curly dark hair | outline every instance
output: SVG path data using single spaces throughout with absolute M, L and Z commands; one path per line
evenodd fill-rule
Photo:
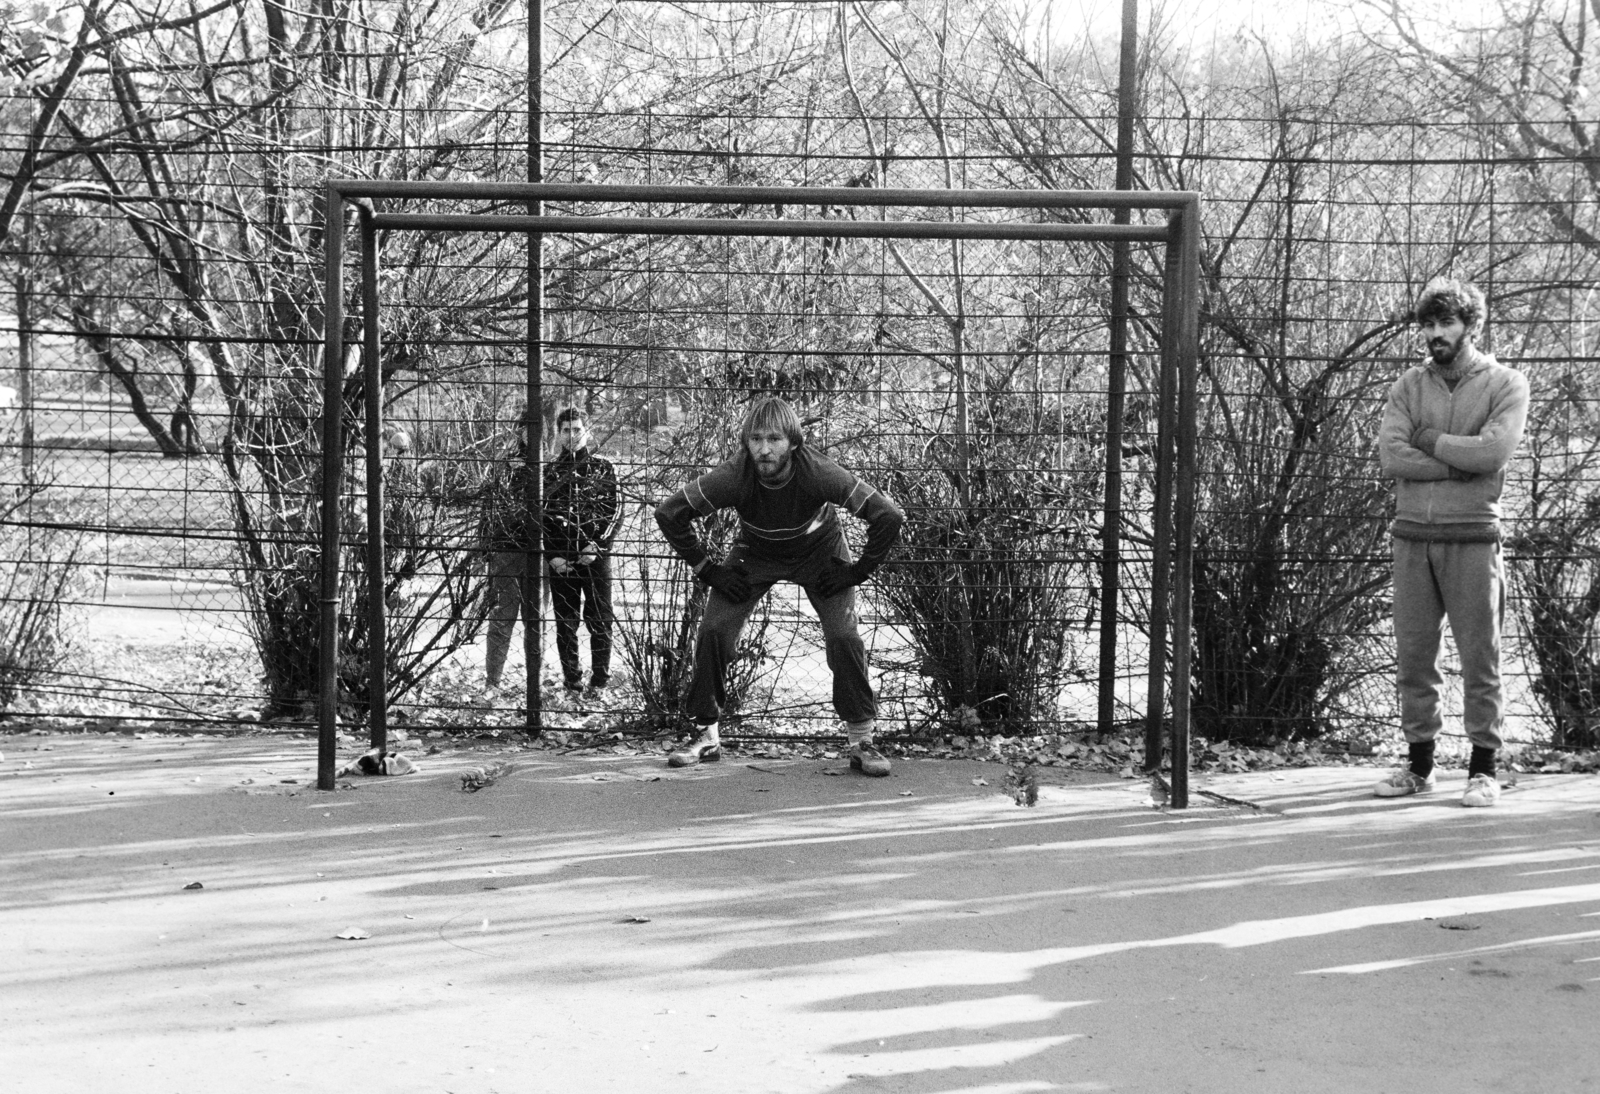
M 1413 318 L 1418 324 L 1433 320 L 1459 318 L 1470 333 L 1476 331 L 1482 324 L 1486 310 L 1485 296 L 1476 286 L 1467 281 L 1455 279 L 1439 279 L 1429 283 L 1424 289 L 1413 312 Z

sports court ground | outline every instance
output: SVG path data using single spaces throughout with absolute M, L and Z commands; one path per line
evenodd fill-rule
M 892 778 L 863 780 L 828 758 L 770 759 L 732 753 L 723 763 L 673 773 L 654 754 L 446 746 L 409 777 L 346 779 L 335 792 L 313 790 L 314 743 L 300 736 L 154 737 L 26 733 L 0 736 L 0 828 L 6 835 L 0 930 L 8 953 L 0 979 L 0 1087 L 21 1092 L 360 1091 L 1017 1094 L 1036 1091 L 1365 1092 L 1584 1091 L 1600 1085 L 1600 781 L 1591 775 L 1522 775 L 1494 810 L 1461 810 L 1459 770 L 1431 798 L 1373 799 L 1371 767 L 1309 768 L 1198 778 L 1212 797 L 1181 813 L 1152 806 L 1146 783 L 1051 769 L 1034 808 L 1015 804 L 998 763 L 897 760 Z M 462 773 L 503 760 L 513 769 L 479 792 L 463 791 Z

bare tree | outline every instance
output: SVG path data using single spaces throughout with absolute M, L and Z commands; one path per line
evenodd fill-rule
M 429 6 L 328 2 L 306 9 L 231 0 L 201 9 L 84 4 L 68 62 L 42 95 L 53 95 L 23 159 L 29 201 L 97 226 L 93 242 L 55 256 L 53 312 L 83 339 L 165 450 L 175 446 L 156 398 L 191 407 L 204 369 L 221 403 L 208 422 L 239 535 L 242 571 L 274 706 L 290 709 L 314 693 L 316 513 L 321 325 L 322 181 L 329 173 L 418 177 L 483 165 L 478 143 L 494 138 L 504 104 L 520 102 L 521 79 L 500 66 L 511 0 L 473 0 Z M 424 237 L 385 241 L 394 310 L 383 369 L 392 377 L 430 367 L 417 345 L 442 341 L 452 325 L 503 316 L 527 297 L 521 255 L 485 253 L 507 246 Z M 457 310 L 437 306 L 442 270 L 500 271 L 455 279 Z M 468 605 L 454 602 L 436 638 L 451 643 Z M 353 425 L 362 395 L 358 378 L 346 384 L 346 415 Z M 150 365 L 163 357 L 178 363 L 166 371 Z M 447 584 L 456 563 L 439 559 Z M 389 395 L 404 398 L 403 381 Z
M 1385 157 L 1383 122 L 1395 108 L 1373 51 L 1295 51 L 1257 41 L 1227 57 L 1192 57 L 1157 38 L 1143 50 L 1137 186 L 1200 190 L 1207 195 L 1202 233 L 1200 496 L 1195 534 L 1193 711 L 1204 736 L 1257 742 L 1320 734 L 1338 719 L 1342 698 L 1384 663 L 1371 659 L 1369 633 L 1386 612 L 1381 556 L 1387 499 L 1369 459 L 1370 416 L 1391 369 L 1386 356 L 1405 325 L 1404 308 L 1381 284 L 1404 285 L 1428 271 L 1397 266 L 1393 255 L 1366 243 L 1372 214 L 1342 199 L 1356 189 L 1382 186 L 1370 166 L 1362 171 L 1339 161 Z M 1005 74 L 979 100 L 990 140 L 1015 180 L 1043 186 L 1103 186 L 1111 140 L 1111 89 L 1098 69 L 1076 57 L 1056 68 L 1004 26 L 993 27 Z M 1159 345 L 1159 265 L 1136 253 L 1134 324 L 1144 348 Z M 1135 391 L 1128 434 L 1149 428 L 1150 401 Z M 1138 504 L 1127 504 L 1130 541 L 1150 540 Z M 1134 382 L 1155 388 L 1140 356 L 1135 358 Z M 1438 267 L 1450 257 L 1435 246 L 1417 257 Z

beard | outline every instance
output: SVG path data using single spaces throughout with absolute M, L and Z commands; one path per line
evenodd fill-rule
M 788 474 L 792 460 L 792 453 L 787 453 L 781 457 L 773 458 L 764 461 L 759 458 L 754 458 L 758 477 L 764 481 L 774 482 L 783 478 Z
M 1428 344 L 1428 352 L 1433 363 L 1443 367 L 1450 367 L 1455 363 L 1460 355 L 1465 338 L 1452 342 L 1445 339 L 1436 339 Z

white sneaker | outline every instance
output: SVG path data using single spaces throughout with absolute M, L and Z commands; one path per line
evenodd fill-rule
M 1417 775 L 1407 768 L 1399 768 L 1374 786 L 1375 795 L 1381 797 L 1395 797 L 1430 792 L 1436 787 L 1436 777 L 1433 771 L 1425 778 Z
M 1469 779 L 1462 800 L 1463 807 L 1487 807 L 1495 805 L 1500 795 L 1500 787 L 1495 777 L 1477 773 Z
M 702 732 L 696 740 L 685 748 L 669 753 L 667 760 L 668 766 L 676 768 L 696 765 L 703 762 L 716 762 L 721 760 L 720 740 L 712 734 Z
M 874 744 L 870 737 L 851 745 L 847 753 L 851 768 L 869 777 L 885 777 L 891 774 L 890 762 Z

